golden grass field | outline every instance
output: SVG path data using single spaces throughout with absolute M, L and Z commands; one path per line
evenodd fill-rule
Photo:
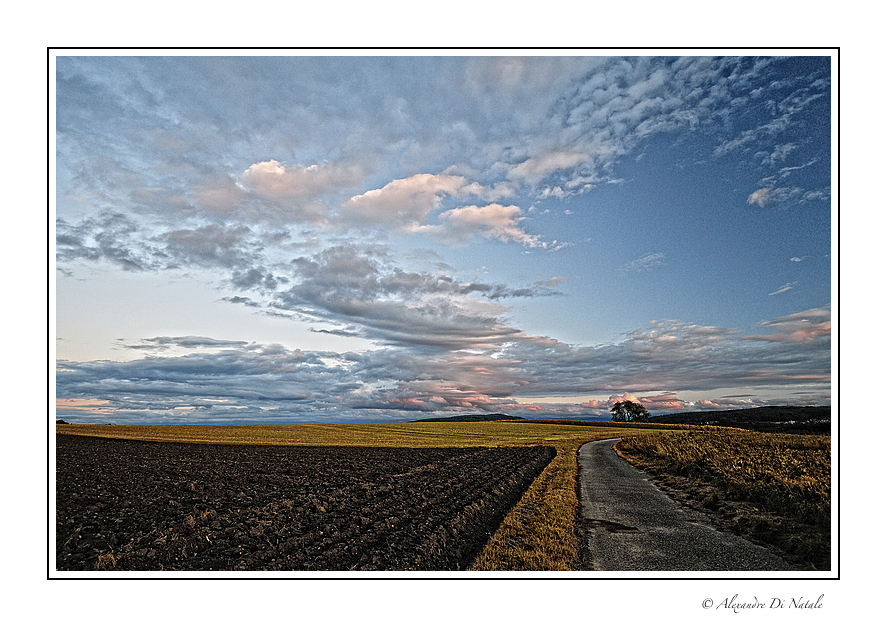
M 56 433 L 154 441 L 170 441 L 215 444 L 249 444 L 313 446 L 459 447 L 486 446 L 554 445 L 584 438 L 616 437 L 635 431 L 630 427 L 620 426 L 610 422 L 590 422 L 586 425 L 513 421 L 490 422 L 438 422 L 269 425 L 98 425 L 74 424 L 56 425 Z

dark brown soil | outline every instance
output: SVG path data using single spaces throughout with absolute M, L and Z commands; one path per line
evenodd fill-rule
M 165 443 L 57 435 L 57 484 L 56 569 L 61 570 L 189 571 L 222 570 L 346 571 L 350 570 L 461 571 L 470 565 L 504 517 L 555 454 L 551 447 L 415 449 L 401 448 L 256 446 Z

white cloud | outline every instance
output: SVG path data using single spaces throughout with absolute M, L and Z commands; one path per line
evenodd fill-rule
M 656 267 L 663 265 L 665 257 L 665 253 L 650 253 L 631 261 L 625 264 L 622 269 L 625 272 L 642 272 L 651 270 Z
M 799 197 L 803 194 L 803 190 L 796 187 L 792 188 L 784 187 L 778 188 L 766 187 L 757 190 L 750 195 L 747 200 L 748 205 L 755 204 L 763 208 L 766 204 L 787 202 L 791 200 Z
M 390 224 L 406 230 L 410 230 L 428 223 L 428 214 L 438 209 L 444 196 L 460 196 L 484 193 L 483 187 L 476 183 L 470 183 L 465 177 L 445 174 L 417 174 L 407 178 L 394 180 L 380 189 L 371 190 L 350 199 L 341 207 L 349 219 L 372 224 Z
M 760 153 L 763 155 L 762 164 L 771 166 L 781 162 L 785 161 L 790 152 L 791 152 L 798 148 L 798 145 L 793 143 L 788 143 L 775 146 L 771 153 Z
M 769 293 L 769 296 L 771 296 L 783 293 L 793 289 L 797 282 L 792 282 L 784 285 L 779 288 L 773 292 Z
M 524 220 L 521 209 L 514 205 L 505 206 L 494 203 L 484 206 L 473 205 L 461 207 L 444 212 L 440 217 L 443 222 L 434 232 L 445 239 L 452 241 L 463 241 L 476 235 L 503 241 L 513 241 L 529 247 L 546 246 L 537 236 L 528 233 L 520 227 L 520 222 Z
M 554 151 L 549 153 L 531 157 L 511 168 L 508 178 L 527 184 L 535 185 L 542 181 L 545 177 L 554 172 L 571 169 L 590 160 L 583 152 L 567 151 Z
M 778 174 L 781 179 L 787 177 L 792 174 L 796 172 L 812 166 L 820 160 L 818 158 L 814 158 L 805 163 L 798 166 L 788 166 L 784 167 L 779 170 Z
M 494 203 L 483 205 L 467 205 L 443 211 L 438 217 L 439 224 L 430 223 L 431 215 L 440 209 L 444 199 L 471 196 L 485 198 L 495 197 L 498 193 L 460 175 L 444 174 L 417 174 L 408 178 L 395 180 L 382 187 L 351 198 L 341 207 L 349 222 L 357 221 L 365 225 L 389 225 L 406 232 L 427 234 L 451 244 L 466 244 L 476 237 L 515 242 L 531 247 L 548 247 L 538 237 L 523 230 L 519 224 L 525 219 L 521 207 Z
M 304 221 L 318 224 L 326 222 L 325 207 L 322 198 L 328 194 L 336 195 L 342 191 L 354 187 L 366 173 L 360 166 L 340 166 L 326 163 L 307 166 L 283 164 L 275 160 L 271 160 L 253 164 L 241 174 L 237 183 L 239 187 L 248 193 L 270 203 L 264 206 L 267 217 L 272 217 L 275 221 L 288 222 Z
M 750 204 L 756 204 L 762 208 L 766 202 L 771 191 L 771 188 L 761 188 L 752 193 L 748 198 L 747 203 Z

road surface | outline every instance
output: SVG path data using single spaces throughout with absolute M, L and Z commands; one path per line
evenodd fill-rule
M 584 557 L 583 569 L 598 571 L 791 571 L 793 567 L 764 548 L 733 535 L 716 530 L 705 515 L 681 506 L 656 487 L 643 473 L 615 454 L 612 448 L 617 439 L 586 443 L 579 449 L 579 468 L 581 525 L 586 532 L 580 552 Z

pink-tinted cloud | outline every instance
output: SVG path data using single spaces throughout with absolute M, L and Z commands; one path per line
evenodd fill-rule
M 82 413 L 88 415 L 103 415 L 114 414 L 114 408 L 109 400 L 90 398 L 56 398 L 56 410 L 77 413 Z
M 473 205 L 461 207 L 444 212 L 440 217 L 443 225 L 434 230 L 445 239 L 455 241 L 464 240 L 477 236 L 504 241 L 513 241 L 529 247 L 539 247 L 544 245 L 537 236 L 528 233 L 521 228 L 520 224 L 524 219 L 521 209 L 514 205 L 505 206 L 495 203 L 484 206 Z
M 231 202 L 240 201 L 235 207 L 239 219 L 268 220 L 275 222 L 305 222 L 313 224 L 325 224 L 329 214 L 322 198 L 328 194 L 334 194 L 357 185 L 365 175 L 363 168 L 358 166 L 346 166 L 324 163 L 307 166 L 283 164 L 275 160 L 271 160 L 253 164 L 240 175 L 237 185 L 247 198 L 238 197 L 227 182 L 199 189 L 198 198 L 210 207 L 231 211 Z
M 807 310 L 760 323 L 760 326 L 771 329 L 772 333 L 752 336 L 748 339 L 760 340 L 772 342 L 795 343 L 809 343 L 821 338 L 827 338 L 831 336 L 831 315 L 830 306 Z
M 728 398 L 724 399 L 700 399 L 692 404 L 692 408 L 696 410 L 711 411 L 716 411 L 742 409 L 747 409 L 759 406 L 765 403 L 755 401 L 750 399 L 735 399 Z
M 283 164 L 273 160 L 252 164 L 240 177 L 240 183 L 247 189 L 267 198 L 279 200 L 310 197 L 331 189 L 358 182 L 364 173 L 359 167 L 340 167 L 325 163 L 307 166 Z
M 346 217 L 363 223 L 389 225 L 406 230 L 412 230 L 427 224 L 429 213 L 438 209 L 445 196 L 462 196 L 483 191 L 481 187 L 475 183 L 470 183 L 465 177 L 445 174 L 417 174 L 407 178 L 391 181 L 381 188 L 368 191 L 349 199 L 342 208 Z
M 692 404 L 678 398 L 676 394 L 672 392 L 666 392 L 656 395 L 639 397 L 637 401 L 645 407 L 648 411 L 655 412 L 677 412 L 689 410 Z
M 683 411 L 689 408 L 690 404 L 678 398 L 676 394 L 672 392 L 665 392 L 653 395 L 643 395 L 639 396 L 627 392 L 622 394 L 612 394 L 606 401 L 596 400 L 590 400 L 580 405 L 583 407 L 598 410 L 604 410 L 609 411 L 615 403 L 620 402 L 628 401 L 640 403 L 649 411 L 653 412 L 676 411 Z

